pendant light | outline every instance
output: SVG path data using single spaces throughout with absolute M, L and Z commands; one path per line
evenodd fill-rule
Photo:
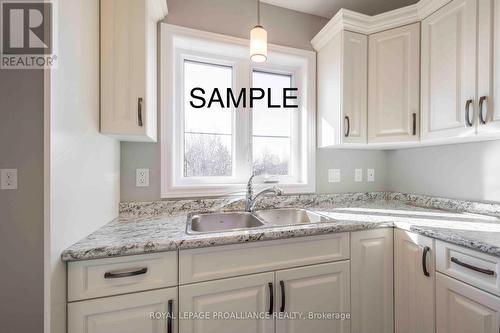
M 253 62 L 265 62 L 267 59 L 267 32 L 260 24 L 260 0 L 257 0 L 257 12 L 258 24 L 251 30 L 250 35 L 250 57 Z

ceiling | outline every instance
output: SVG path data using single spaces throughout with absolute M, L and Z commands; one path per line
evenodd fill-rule
M 399 8 L 416 3 L 419 0 L 260 0 L 261 2 L 302 12 L 329 18 L 333 17 L 339 9 L 343 8 L 369 15 L 373 15 Z

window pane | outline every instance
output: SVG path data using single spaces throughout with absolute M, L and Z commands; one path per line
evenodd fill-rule
M 256 102 L 252 111 L 253 131 L 253 172 L 257 175 L 289 175 L 289 164 L 291 156 L 291 139 L 292 117 L 291 110 L 282 108 L 269 108 L 267 98 Z M 285 75 L 255 71 L 253 73 L 253 87 L 265 89 L 267 95 L 267 89 L 271 87 L 271 101 L 273 105 L 283 105 L 283 88 L 290 88 L 292 85 L 292 79 L 290 75 Z
M 285 138 L 263 137 L 253 136 L 253 171 L 255 175 L 288 175 L 289 171 L 290 149 L 290 138 Z
M 232 176 L 232 109 L 223 109 L 219 103 L 213 103 L 210 108 L 206 107 L 198 109 L 194 108 L 190 105 L 191 100 L 196 106 L 202 101 L 191 98 L 191 89 L 196 88 L 204 88 L 207 105 L 215 87 L 219 90 L 222 100 L 226 101 L 227 88 L 232 87 L 232 67 L 215 65 L 190 61 L 184 61 L 184 68 L 184 173 L 184 177 L 191 177 Z
M 190 134 L 185 134 L 185 152 L 184 173 L 185 177 L 197 177 L 220 176 L 230 176 L 232 172 L 231 149 L 231 135 Z

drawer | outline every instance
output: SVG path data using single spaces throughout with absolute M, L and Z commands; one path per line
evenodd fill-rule
M 500 296 L 500 281 L 499 277 L 500 269 L 500 258 L 462 247 L 437 240 L 436 247 L 436 269 L 440 272 L 460 280 L 481 289 Z
M 176 252 L 170 252 L 113 258 L 100 259 L 83 261 L 72 262 L 68 263 L 68 301 L 73 301 L 134 292 L 176 286 L 178 279 L 178 256 Z
M 252 243 L 220 246 L 179 251 L 179 276 L 180 284 L 184 284 L 268 271 L 348 259 L 349 255 L 349 233 L 344 233 L 296 238 L 286 240 L 264 241 Z

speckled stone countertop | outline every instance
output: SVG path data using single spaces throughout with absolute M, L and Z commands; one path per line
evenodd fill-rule
M 207 234 L 186 234 L 187 215 L 192 212 L 205 212 L 242 210 L 243 203 L 242 199 L 209 199 L 168 201 L 141 203 L 121 203 L 120 208 L 120 217 L 116 219 L 67 249 L 62 254 L 62 260 L 67 261 L 83 260 L 166 251 L 268 240 L 379 228 L 396 227 L 477 250 L 500 257 L 500 205 L 489 203 L 479 203 L 398 193 L 375 192 L 346 194 L 289 196 L 264 198 L 255 209 L 294 207 L 308 208 L 330 218 L 332 221 L 303 225 L 275 226 L 268 223 L 261 227 L 241 231 L 219 232 Z

